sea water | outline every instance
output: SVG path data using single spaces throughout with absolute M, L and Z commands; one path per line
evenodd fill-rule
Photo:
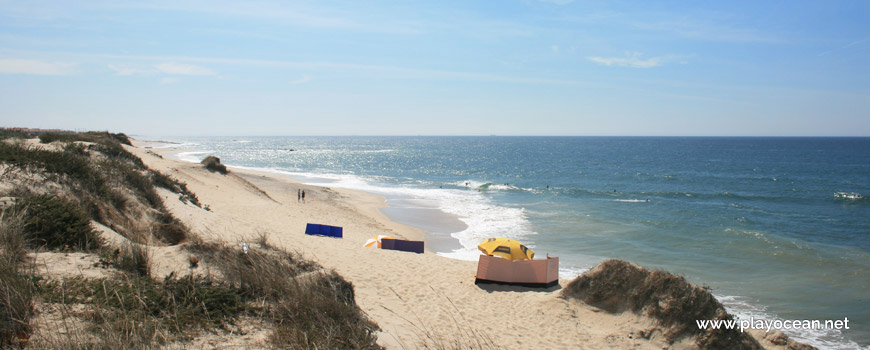
M 540 256 L 560 256 L 560 278 L 573 278 L 606 258 L 617 258 L 683 275 L 693 283 L 709 286 L 726 307 L 741 318 L 797 320 L 849 320 L 851 329 L 786 332 L 796 338 L 823 348 L 859 348 L 870 344 L 870 138 L 724 138 L 580 137 L 236 137 L 192 138 L 168 138 L 185 144 L 175 146 L 194 150 L 177 156 L 195 162 L 208 155 L 217 155 L 224 164 L 287 173 L 309 184 L 358 189 L 386 196 L 391 207 L 383 211 L 394 220 L 419 227 L 427 232 L 427 247 L 447 257 L 476 260 L 478 243 L 486 237 L 508 237 L 522 241 Z

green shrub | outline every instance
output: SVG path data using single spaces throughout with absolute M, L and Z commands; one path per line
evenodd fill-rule
M 123 143 L 129 145 L 131 145 L 129 138 L 123 133 L 114 134 L 104 131 L 75 132 L 71 131 L 60 131 L 58 132 L 40 132 L 38 137 L 39 137 L 41 143 L 48 143 L 56 141 L 63 142 L 80 142 L 103 143 Z
M 81 134 L 77 133 L 63 133 L 47 132 L 39 135 L 40 142 L 45 144 L 57 141 L 62 142 L 67 142 L 82 141 L 91 142 L 93 138 L 85 137 Z
M 79 250 L 88 250 L 100 247 L 103 242 L 95 230 L 91 227 L 89 217 L 79 206 L 51 195 L 29 195 L 24 197 L 20 197 L 16 203 L 15 209 L 24 213 L 23 228 L 26 235 L 31 239 L 33 244 L 51 249 L 62 249 L 73 248 Z

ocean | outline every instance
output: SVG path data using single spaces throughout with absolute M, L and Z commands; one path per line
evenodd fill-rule
M 147 138 L 179 142 L 171 146 L 189 150 L 176 157 L 196 162 L 208 155 L 217 155 L 224 164 L 288 174 L 306 183 L 363 190 L 385 196 L 390 206 L 383 211 L 395 221 L 420 227 L 427 232 L 427 247 L 455 259 L 477 259 L 476 245 L 486 237 L 508 237 L 522 241 L 540 256 L 560 256 L 561 278 L 573 278 L 606 258 L 618 258 L 685 276 L 691 282 L 707 286 L 738 317 L 771 320 L 849 320 L 850 330 L 784 331 L 795 338 L 822 348 L 841 349 L 870 348 L 870 138 L 572 137 L 153 137 Z

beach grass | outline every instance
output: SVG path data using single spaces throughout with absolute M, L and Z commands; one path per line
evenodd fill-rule
M 729 320 L 733 318 L 707 288 L 693 285 L 683 278 L 664 271 L 649 270 L 621 260 L 609 259 L 569 283 L 560 294 L 565 299 L 576 299 L 613 313 L 628 311 L 651 317 L 661 325 L 666 339 L 671 343 L 685 337 L 693 337 L 701 349 L 762 349 L 761 345 L 750 336 L 735 329 L 700 329 L 694 320 Z
M 265 307 L 257 312 L 276 327 L 269 337 L 270 344 L 278 348 L 307 349 L 380 349 L 375 333 L 379 329 L 356 304 L 353 285 L 336 272 L 324 269 L 316 263 L 265 244 L 254 247 L 246 254 L 240 248 L 224 244 L 199 242 L 188 246 L 192 252 L 218 268 L 226 281 L 247 295 L 262 301 Z M 261 235 L 259 241 L 265 243 L 265 235 Z
M 32 278 L 25 273 L 27 262 L 27 248 L 21 214 L 4 211 L 0 216 L 0 347 L 16 345 L 29 338 L 32 329 L 31 320 L 35 313 L 34 306 L 34 284 Z
M 103 132 L 84 133 L 45 133 L 40 136 L 42 142 L 59 142 L 59 150 L 35 146 L 18 140 L 0 142 L 0 161 L 18 171 L 20 175 L 15 181 L 21 182 L 9 196 L 32 198 L 31 192 L 54 196 L 56 200 L 39 200 L 40 204 L 50 205 L 50 209 L 76 216 L 69 207 L 57 204 L 63 201 L 76 205 L 92 219 L 117 231 L 128 238 L 143 243 L 153 237 L 168 244 L 178 244 L 187 238 L 188 228 L 169 212 L 155 186 L 159 186 L 179 194 L 179 200 L 199 206 L 199 200 L 184 183 L 146 167 L 142 160 L 125 149 L 122 143 L 130 143 L 126 135 Z M 32 178 L 45 178 L 42 182 L 32 182 Z M 52 183 L 57 186 L 45 186 L 43 182 Z M 80 142 L 92 143 L 87 145 Z

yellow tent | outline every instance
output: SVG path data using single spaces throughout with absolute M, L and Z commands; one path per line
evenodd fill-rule
M 529 260 L 533 259 L 535 253 L 519 242 L 511 239 L 503 238 L 488 238 L 481 243 L 477 248 L 486 255 L 491 255 L 513 260 Z
M 384 235 L 377 235 L 379 236 L 375 237 L 369 239 L 365 242 L 364 247 L 372 247 L 376 246 L 377 248 L 381 248 L 382 242 L 381 240 L 386 238 L 387 239 L 393 239 L 393 237 Z

